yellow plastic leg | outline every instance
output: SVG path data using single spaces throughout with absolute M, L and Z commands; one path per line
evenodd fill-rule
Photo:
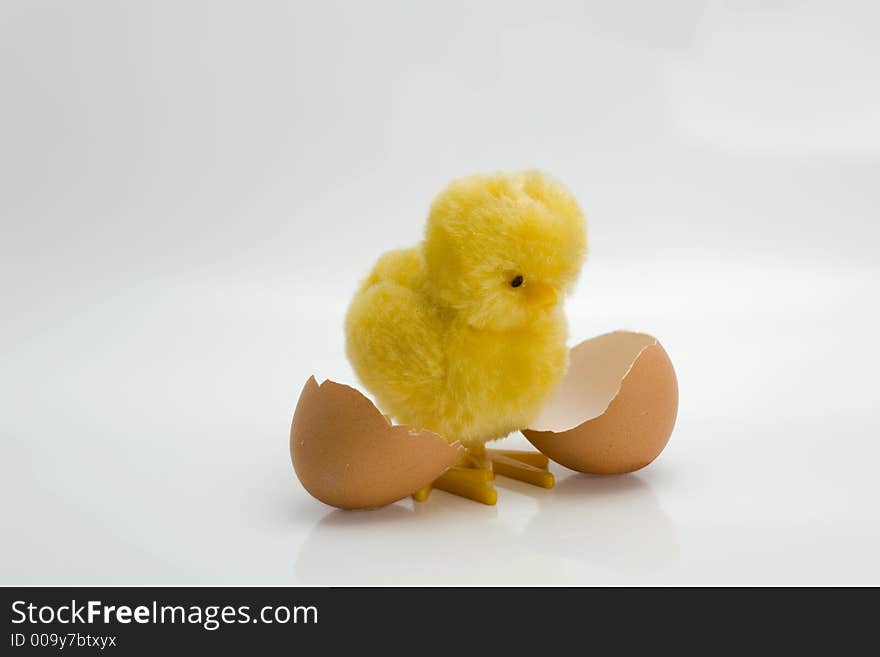
M 469 449 L 462 458 L 460 464 L 453 467 L 436 480 L 430 486 L 420 490 L 413 494 L 413 498 L 417 501 L 423 501 L 427 498 L 430 488 L 435 488 L 489 505 L 495 505 L 497 501 L 497 493 L 492 485 L 494 474 L 487 458 L 485 449 L 481 444 Z
M 427 500 L 429 496 L 432 489 L 432 485 L 428 485 L 414 492 L 412 495 L 413 500 L 417 502 L 423 502 Z
M 497 493 L 493 485 L 495 474 L 505 476 L 548 489 L 554 487 L 555 481 L 553 474 L 548 470 L 549 459 L 539 452 L 508 450 L 487 449 L 482 445 L 469 446 L 459 465 L 453 467 L 431 484 L 411 494 L 416 502 L 424 502 L 428 497 L 431 490 L 435 488 L 489 505 L 495 505 L 497 501 Z
M 487 479 L 477 471 L 473 473 L 463 472 L 467 468 L 453 468 L 435 481 L 432 486 L 441 490 L 477 501 L 487 505 L 495 505 L 497 501 L 497 492 L 491 484 L 491 478 Z M 492 475 L 491 470 L 487 474 Z
M 502 456 L 513 459 L 534 467 L 542 469 L 547 469 L 549 464 L 549 458 L 543 454 L 536 451 L 514 450 L 488 449 L 487 452 L 489 458 L 491 459 L 496 456 Z
M 467 447 L 467 451 L 460 461 L 459 466 L 466 468 L 484 470 L 491 470 L 491 465 L 487 456 L 487 449 L 482 444 L 478 444 Z
M 484 483 L 494 481 L 494 472 L 489 468 L 476 468 L 465 466 L 454 466 L 441 476 L 443 478 L 459 480 L 477 483 Z
M 524 452 L 514 453 L 510 450 L 488 450 L 487 456 L 494 472 L 500 475 L 512 478 L 534 485 L 549 489 L 555 487 L 555 479 L 553 474 L 548 470 L 549 460 L 540 453 Z

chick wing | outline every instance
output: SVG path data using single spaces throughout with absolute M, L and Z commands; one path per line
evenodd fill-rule
M 422 427 L 431 424 L 432 406 L 442 392 L 444 373 L 444 357 L 441 343 L 443 328 L 435 308 L 426 303 L 418 288 L 422 275 L 421 258 L 416 248 L 384 254 L 352 300 L 346 320 L 346 351 L 357 375 L 368 389 L 372 391 L 382 411 L 411 426 Z

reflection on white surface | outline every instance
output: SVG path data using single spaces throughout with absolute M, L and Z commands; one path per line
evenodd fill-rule
M 439 585 L 484 583 L 532 585 L 569 583 L 571 564 L 604 580 L 611 576 L 624 578 L 648 574 L 675 560 L 678 554 L 674 525 L 661 509 L 648 484 L 635 475 L 603 478 L 571 474 L 550 491 L 498 477 L 499 506 L 487 507 L 434 490 L 427 503 L 401 503 L 371 512 L 331 511 L 316 524 L 297 551 L 295 566 L 297 577 L 306 584 L 330 585 L 357 584 L 365 585 L 422 583 Z
M 623 581 L 637 580 L 674 564 L 679 556 L 677 533 L 674 523 L 663 510 L 647 481 L 638 475 L 599 477 L 574 474 L 559 482 L 552 496 L 541 500 L 538 511 L 529 522 L 524 533 L 528 542 L 546 554 L 577 561 L 607 576 L 619 577 Z

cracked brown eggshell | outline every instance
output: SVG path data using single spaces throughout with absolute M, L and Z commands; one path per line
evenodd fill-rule
M 365 396 L 351 387 L 327 380 L 319 385 L 313 375 L 307 381 L 300 396 L 293 418 L 290 433 L 290 455 L 296 475 L 309 493 L 322 502 L 342 509 L 364 509 L 385 506 L 405 497 L 432 482 L 458 461 L 464 449 L 458 442 L 450 444 L 438 434 L 401 425 L 393 426 Z
M 571 350 L 569 368 L 555 394 L 542 410 L 532 427 L 522 432 L 533 445 L 551 459 L 573 470 L 595 474 L 617 474 L 635 471 L 651 463 L 665 447 L 673 429 L 678 409 L 678 385 L 672 363 L 657 339 L 647 334 L 618 331 L 584 341 Z

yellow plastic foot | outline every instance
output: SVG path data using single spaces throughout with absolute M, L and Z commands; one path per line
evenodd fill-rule
M 431 484 L 413 493 L 412 498 L 418 502 L 426 501 L 433 487 L 435 488 L 489 505 L 495 505 L 497 501 L 497 492 L 493 485 L 495 473 L 544 488 L 553 488 L 555 484 L 554 475 L 548 470 L 549 459 L 539 452 L 508 450 L 487 449 L 482 445 L 476 445 L 468 448 L 459 465 L 453 467 Z
M 555 487 L 555 477 L 548 469 L 549 465 L 549 458 L 538 452 L 510 450 L 500 450 L 488 449 L 485 454 L 491 464 L 492 470 L 497 474 L 549 489 Z
M 457 466 L 452 468 L 432 483 L 433 487 L 451 493 L 477 501 L 487 505 L 495 505 L 497 501 L 497 493 L 492 484 L 494 476 L 491 470 Z
M 428 485 L 414 492 L 412 495 L 413 500 L 417 502 L 423 502 L 427 500 L 429 496 L 432 489 L 432 485 Z
M 423 501 L 427 498 L 431 488 L 435 488 L 489 505 L 495 505 L 497 501 L 497 493 L 492 485 L 494 474 L 486 455 L 485 448 L 481 445 L 470 447 L 462 457 L 459 465 L 451 468 L 429 486 L 413 493 L 413 499 L 417 501 Z
M 547 469 L 549 464 L 549 458 L 540 452 L 535 451 L 519 450 L 488 449 L 487 454 L 490 458 L 493 456 L 502 456 L 514 459 L 531 466 L 542 469 Z

